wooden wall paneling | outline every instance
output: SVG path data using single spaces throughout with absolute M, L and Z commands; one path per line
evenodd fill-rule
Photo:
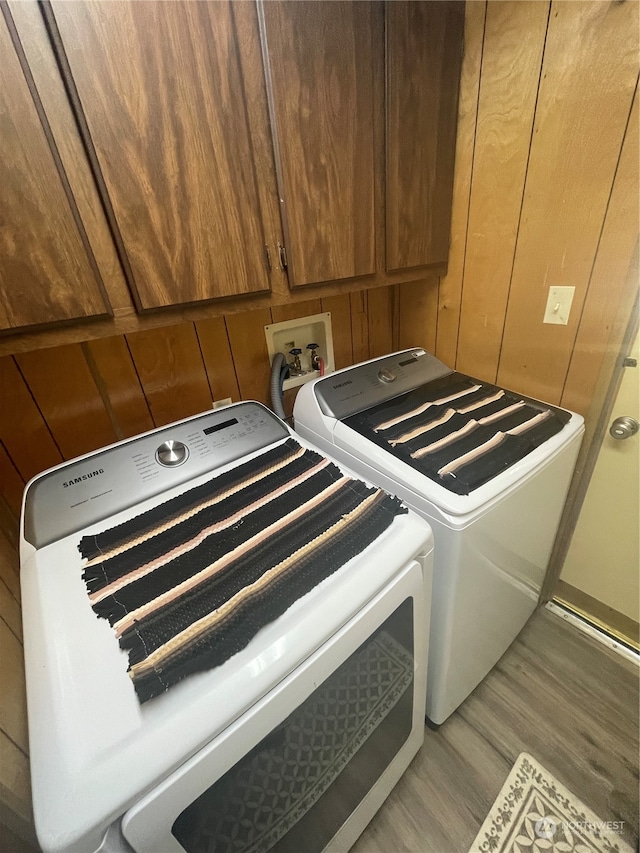
M 376 267 L 376 228 L 380 218 L 376 206 L 377 154 L 377 88 L 382 69 L 382 4 L 337 2 L 267 2 L 261 5 L 272 99 L 272 125 L 275 137 L 284 220 L 289 279 L 292 286 L 374 274 Z M 382 93 L 380 88 L 380 112 L 382 108 Z
M 121 335 L 89 342 L 83 345 L 86 357 L 97 384 L 109 409 L 119 439 L 131 437 L 154 428 L 154 423 L 130 353 L 125 338 Z
M 17 577 L 18 569 L 17 555 L 19 547 L 19 532 L 15 517 L 9 507 L 5 499 L 0 494 L 0 559 L 2 559 L 3 547 L 7 547 L 12 548 L 16 556 L 14 569 Z M 20 598 L 18 583 L 17 591 L 13 590 L 16 598 Z
M 24 666 L 22 644 L 4 621 L 0 618 L 0 647 L 2 651 L 0 658 L 0 683 L 3 687 L 0 691 L 0 727 L 3 731 L 23 752 L 28 753 L 28 741 Z
M 350 294 L 351 314 L 351 331 L 353 354 L 353 364 L 369 359 L 369 337 L 367 304 L 368 296 L 368 291 Z
M 452 368 L 456 365 L 457 343 L 465 253 L 466 247 L 469 200 L 474 151 L 478 93 L 479 89 L 486 8 L 486 2 L 466 2 L 465 11 L 464 46 L 458 108 L 458 118 L 449 258 L 447 274 L 440 279 L 435 355 Z
M 625 130 L 638 74 L 638 3 L 597 2 L 574 4 L 554 1 L 551 12 L 522 213 L 498 376 L 500 384 L 557 404 L 560 400 Z M 542 324 L 549 285 L 573 285 L 576 289 L 568 326 Z
M 18 556 L 16 550 L 9 542 L 6 536 L 0 532 L 0 617 L 4 620 L 21 643 L 22 639 L 22 623 L 20 601 L 20 593 Z
M 143 309 L 260 291 L 269 289 L 257 176 L 253 164 L 249 127 L 231 9 L 229 2 L 181 4 L 158 2 L 118 2 L 116 15 L 111 4 L 71 4 L 58 2 L 43 8 L 57 44 L 61 63 L 77 107 L 80 125 L 85 129 L 85 143 L 95 154 L 108 196 L 107 205 L 131 283 Z
M 224 317 L 216 317 L 196 322 L 195 327 L 210 387 L 214 401 L 229 398 L 237 402 L 240 398 L 240 394 L 231 350 L 226 327 Z
M 0 531 L 0 580 L 5 586 L 13 598 L 19 603 L 21 599 L 19 575 L 19 564 L 17 544 L 12 543 L 7 535 L 2 531 Z
M 13 358 L 9 356 L 0 358 L 0 438 L 25 482 L 38 473 L 61 462 L 62 455 L 40 411 Z
M 0 569 L 0 619 L 4 621 L 9 629 L 19 642 L 22 643 L 22 628 L 21 609 L 20 604 L 11 593 L 8 587 L 2 578 Z
M 241 399 L 255 399 L 270 406 L 270 366 L 264 331 L 264 327 L 272 322 L 270 309 L 261 309 L 240 314 L 228 315 L 225 320 L 237 375 Z
M 62 77 L 59 71 L 54 51 L 38 3 L 10 0 L 8 5 L 25 54 L 42 107 L 55 142 L 58 154 L 85 229 L 86 234 L 107 292 L 114 316 L 131 315 L 135 310 L 103 208 Z
M 53 437 L 64 458 L 69 459 L 96 449 L 115 441 L 117 436 L 101 395 L 96 385 L 79 344 L 71 344 L 47 350 L 39 350 L 15 356 L 18 366 Z
M 127 341 L 155 426 L 159 426 L 203 412 L 211 408 L 213 398 L 194 326 L 191 322 L 164 329 L 156 329 L 134 333 L 126 336 Z
M 438 315 L 439 280 L 435 278 L 399 285 L 399 349 L 421 346 L 431 353 L 436 353 L 436 335 Z M 453 367 L 451 363 L 447 366 Z
M 0 16 L 0 109 L 3 117 L 3 131 L 0 140 L 0 183 L 3 189 L 3 220 L 0 232 L 0 328 L 9 329 L 70 319 L 109 314 L 109 310 L 98 271 L 54 144 L 15 31 L 13 44 L 10 32 L 13 24 L 8 8 L 3 5 Z
M 288 389 L 283 392 L 283 407 L 285 414 L 285 419 L 293 426 L 293 409 L 297 395 L 300 389 L 299 386 L 295 388 Z M 269 407 L 271 407 L 271 403 L 268 403 Z
M 386 4 L 386 185 L 386 268 L 392 270 L 447 262 L 450 233 L 451 198 L 454 164 L 458 94 L 464 14 L 464 3 L 455 2 L 395 2 Z
M 334 354 L 334 359 L 336 370 L 354 364 L 352 337 L 351 314 L 351 302 L 349 294 L 323 298 L 321 302 L 321 312 L 330 312 Z
M 504 325 L 542 61 L 550 3 L 533 0 L 515 3 L 508 0 L 488 3 L 485 30 L 473 166 L 456 367 L 460 370 L 489 382 L 495 382 Z
M 317 314 L 322 312 L 321 299 L 313 299 L 301 302 L 278 306 L 273 306 L 271 309 L 272 322 L 277 323 L 289 320 Z
M 607 351 L 619 351 L 621 336 L 615 339 L 616 318 L 621 309 L 625 317 L 629 316 L 638 285 L 637 267 L 633 267 L 633 257 L 637 249 L 640 218 L 638 198 L 639 174 L 639 138 L 638 91 L 637 89 L 630 117 L 599 244 L 561 401 L 562 405 L 586 416 L 596 390 Z M 624 319 L 621 325 L 621 335 L 626 330 Z
M 391 286 L 371 289 L 367 293 L 367 304 L 369 351 L 369 358 L 373 358 L 393 352 L 394 288 Z
M 0 490 L 10 509 L 16 519 L 19 519 L 21 510 L 22 498 L 25 484 L 18 471 L 15 467 L 4 446 L 0 443 Z

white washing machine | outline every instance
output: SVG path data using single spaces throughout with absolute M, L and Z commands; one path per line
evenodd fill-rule
M 35 477 L 26 488 L 21 527 L 21 574 L 32 787 L 36 832 L 44 853 L 181 853 L 272 850 L 346 851 L 389 793 L 423 742 L 425 689 L 433 539 L 428 524 L 377 488 L 362 483 L 321 455 L 259 403 L 246 402 L 193 417 L 66 463 Z
M 296 398 L 294 420 L 297 433 L 402 499 L 430 523 L 434 533 L 435 553 L 427 698 L 427 718 L 436 725 L 442 724 L 496 664 L 536 607 L 584 430 L 583 417 L 459 374 L 422 349 L 414 348 L 350 367 L 304 385 Z

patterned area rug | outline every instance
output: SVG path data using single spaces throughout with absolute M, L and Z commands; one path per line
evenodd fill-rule
M 470 849 L 470 853 L 564 853 L 632 853 L 631 847 L 622 839 L 623 821 L 602 821 L 533 758 L 525 753 L 521 753 L 501 790 Z

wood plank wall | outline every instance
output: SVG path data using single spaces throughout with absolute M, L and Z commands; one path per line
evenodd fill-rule
M 1 493 L 17 519 L 25 482 L 43 469 L 113 442 L 211 408 L 212 399 L 257 399 L 269 405 L 269 364 L 264 333 L 267 324 L 326 311 L 331 311 L 336 367 L 392 351 L 397 342 L 394 287 L 385 287 L 375 290 L 259 310 L 87 342 L 0 358 L 0 463 Z M 426 281 L 414 285 L 420 291 L 430 290 Z M 290 411 L 294 399 L 287 400 Z
M 16 539 L 0 532 L 0 850 L 20 852 L 32 849 L 35 837 L 33 833 L 28 748 L 20 596 Z
M 448 273 L 435 290 L 400 301 L 400 343 L 427 343 L 435 337 L 435 352 L 442 360 L 464 372 L 573 409 L 593 419 L 591 408 L 605 353 L 619 345 L 637 288 L 638 200 L 638 4 L 633 2 L 491 1 L 467 3 L 456 161 L 451 250 Z M 575 294 L 568 326 L 542 324 L 549 285 L 574 285 Z M 414 336 L 421 324 L 430 330 L 419 342 Z
M 602 364 L 619 339 L 637 284 L 638 201 L 638 5 L 634 2 L 572 2 L 476 0 L 467 4 L 449 268 L 447 277 L 240 314 L 0 358 L 0 494 L 10 513 L 13 541 L 24 482 L 43 469 L 106 444 L 209 408 L 212 400 L 250 398 L 268 402 L 269 369 L 263 330 L 265 324 L 330 310 L 338 368 L 403 346 L 422 345 L 454 368 L 579 411 L 593 420 L 592 406 Z M 0 765 L 12 778 L 0 777 L 0 802 L 27 818 L 29 800 L 21 643 L 15 551 L 5 543 L 0 558 L 0 624 L 2 655 L 0 718 Z M 553 284 L 576 286 L 570 324 L 561 327 L 541 324 L 548 287 Z

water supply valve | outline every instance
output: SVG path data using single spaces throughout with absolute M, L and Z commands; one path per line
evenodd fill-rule
M 318 371 L 320 368 L 320 358 L 317 353 L 319 346 L 317 343 L 310 343 L 306 345 L 306 349 L 310 351 L 310 359 L 311 369 L 314 371 Z
M 293 356 L 293 360 L 289 363 L 290 375 L 293 376 L 299 376 L 303 374 L 303 371 L 300 359 L 300 355 L 302 352 L 302 348 L 294 348 L 289 351 L 289 354 Z

